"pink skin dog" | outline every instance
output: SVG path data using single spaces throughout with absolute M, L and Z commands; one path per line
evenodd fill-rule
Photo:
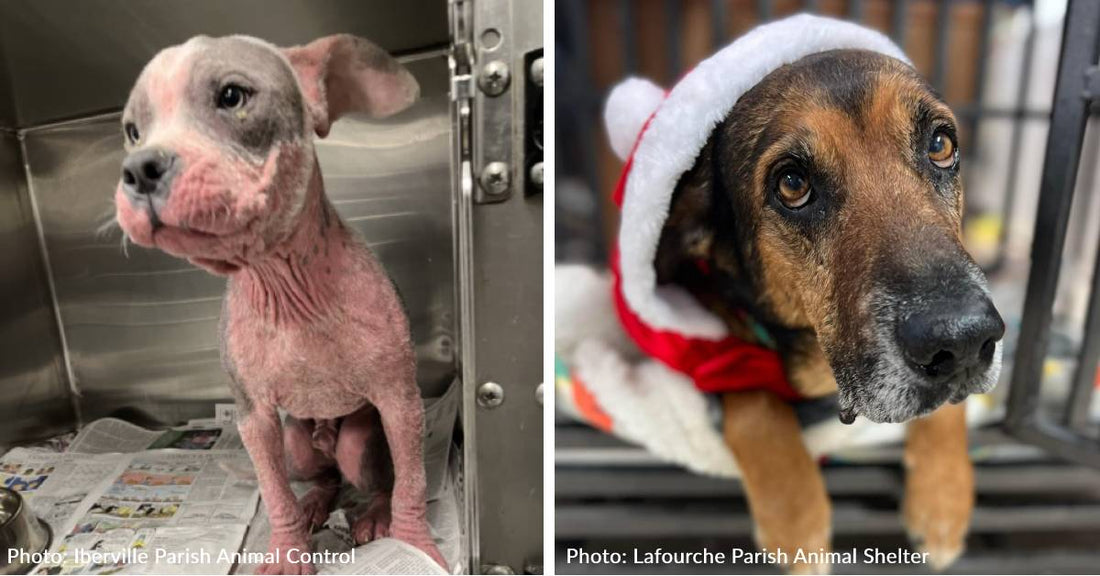
M 419 88 L 413 77 L 383 50 L 363 39 L 342 35 L 320 39 L 306 46 L 281 49 L 251 37 L 198 38 L 160 52 L 145 68 L 132 91 L 122 119 L 128 153 L 115 196 L 118 223 L 136 244 L 158 248 L 230 279 L 221 317 L 221 349 L 239 409 L 241 435 L 254 464 L 272 527 L 270 551 L 279 551 L 279 561 L 259 568 L 265 574 L 313 573 L 314 566 L 293 560 L 308 549 L 310 530 L 325 520 L 339 485 L 339 473 L 375 498 L 353 527 L 357 542 L 389 535 L 417 546 L 445 567 L 426 524 L 426 483 L 422 455 L 423 410 L 416 379 L 408 321 L 391 280 L 369 249 L 346 227 L 327 200 L 313 145 L 313 135 L 326 136 L 333 121 L 347 112 L 361 112 L 377 119 L 399 112 L 417 100 Z M 317 485 L 298 502 L 288 483 L 289 476 L 318 479 Z M 288 414 L 286 428 L 281 427 L 278 407 Z

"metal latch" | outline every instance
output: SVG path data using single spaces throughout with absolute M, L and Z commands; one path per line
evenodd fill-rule
M 470 74 L 452 76 L 450 94 L 452 101 L 459 101 L 468 100 L 473 97 L 472 90 L 473 82 Z

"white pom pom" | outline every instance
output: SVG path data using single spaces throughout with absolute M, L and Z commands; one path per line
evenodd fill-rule
M 621 82 L 612 89 L 605 106 L 604 115 L 605 126 L 613 149 L 620 159 L 624 160 L 628 157 L 643 126 L 665 97 L 665 90 L 647 79 L 632 77 Z

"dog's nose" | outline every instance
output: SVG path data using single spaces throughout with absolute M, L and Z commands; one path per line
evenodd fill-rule
M 122 181 L 126 191 L 136 195 L 151 195 L 155 194 L 166 195 L 170 188 L 171 180 L 176 171 L 177 157 L 174 153 L 158 148 L 138 150 L 131 154 L 122 163 Z
M 934 381 L 945 381 L 965 371 L 984 370 L 991 364 L 997 343 L 1003 336 L 1005 327 L 1002 319 L 990 300 L 984 294 L 978 293 L 962 298 L 927 304 L 920 311 L 904 316 L 898 324 L 896 332 L 897 340 L 906 357 L 916 369 Z

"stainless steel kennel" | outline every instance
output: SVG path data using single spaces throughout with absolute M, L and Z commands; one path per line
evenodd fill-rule
M 541 145 L 531 146 L 535 121 L 525 111 L 541 100 L 541 79 L 530 74 L 542 48 L 541 2 L 442 0 L 304 2 L 101 0 L 75 3 L 58 0 L 11 0 L 0 4 L 0 391 L 0 446 L 6 447 L 67 432 L 102 416 L 114 415 L 145 423 L 171 424 L 212 414 L 213 404 L 231 398 L 217 354 L 216 325 L 224 281 L 158 252 L 123 246 L 118 229 L 104 229 L 123 152 L 117 117 L 137 73 L 154 52 L 194 35 L 251 34 L 281 45 L 299 44 L 323 35 L 346 31 L 372 39 L 401 58 L 421 82 L 423 99 L 412 110 L 384 122 L 342 121 L 318 147 L 328 190 L 341 215 L 362 233 L 396 279 L 411 316 L 424 396 L 439 396 L 458 375 L 464 398 L 461 428 L 455 439 L 463 448 L 469 564 L 475 570 L 541 571 L 542 527 L 541 371 L 542 197 L 531 177 Z M 479 89 L 478 77 L 489 60 L 506 73 L 502 84 Z M 493 163 L 494 181 L 470 178 Z

